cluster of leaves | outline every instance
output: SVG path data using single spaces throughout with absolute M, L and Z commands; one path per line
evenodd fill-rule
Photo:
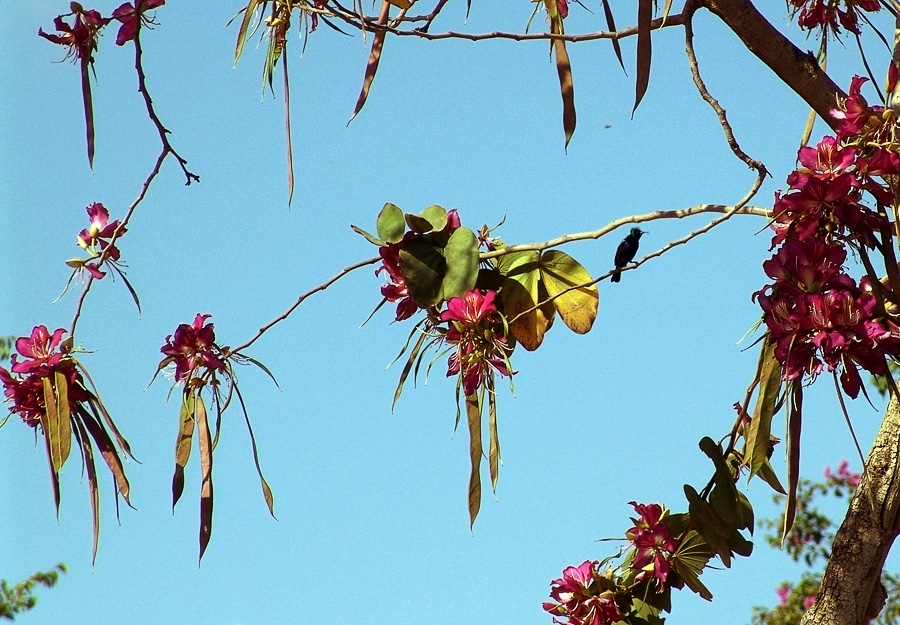
M 783 539 L 780 531 L 784 525 L 784 515 L 778 519 L 761 519 L 760 526 L 768 530 L 766 540 L 773 548 L 782 549 L 795 562 L 802 562 L 812 570 L 804 571 L 797 582 L 784 582 L 775 590 L 780 602 L 772 608 L 754 607 L 751 625 L 798 625 L 803 615 L 816 600 L 822 577 L 820 568 L 831 556 L 831 546 L 835 533 L 835 522 L 819 508 L 819 501 L 828 498 L 849 501 L 859 482 L 860 475 L 850 470 L 846 460 L 842 460 L 834 473 L 829 467 L 824 468 L 824 480 L 801 479 L 798 484 L 796 502 L 796 519 L 791 529 Z M 886 596 L 885 606 L 873 623 L 880 625 L 896 625 L 900 619 L 900 576 L 889 573 L 883 573 L 881 582 Z M 784 496 L 774 495 L 775 504 L 784 504 Z
M 354 226 L 354 230 L 378 247 L 382 264 L 375 274 L 385 273 L 389 282 L 381 287 L 383 299 L 379 307 L 390 301 L 397 304 L 395 321 L 404 321 L 420 314 L 399 357 L 409 351 L 394 398 L 396 402 L 410 373 L 416 378 L 426 353 L 434 349 L 439 354 L 426 368 L 426 374 L 441 355 L 449 354 L 447 376 L 457 375 L 457 405 L 465 403 L 470 440 L 471 469 L 468 500 L 470 523 L 474 523 L 481 501 L 482 420 L 485 404 L 488 408 L 489 451 L 488 456 L 492 486 L 496 490 L 500 459 L 494 374 L 512 378 L 513 371 L 510 359 L 517 345 L 531 351 L 540 346 L 557 313 L 568 327 L 579 334 L 589 331 L 597 315 L 599 296 L 590 274 L 577 261 L 559 250 L 516 252 L 481 261 L 480 252 L 502 251 L 506 246 L 485 226 L 477 233 L 462 225 L 457 211 L 433 205 L 416 214 L 406 213 L 390 202 L 383 207 L 376 221 L 376 235 Z M 456 423 L 462 418 L 458 409 Z
M 5 580 L 0 580 L 0 618 L 15 620 L 16 615 L 26 612 L 34 608 L 38 599 L 34 595 L 34 590 L 37 585 L 51 588 L 57 583 L 60 573 L 67 573 L 67 568 L 62 562 L 49 571 L 43 572 L 39 571 L 27 579 L 12 586 Z
M 688 512 L 673 514 L 658 504 L 645 505 L 631 502 L 639 516 L 625 535 L 628 546 L 617 555 L 598 561 L 586 561 L 581 566 L 565 568 L 562 578 L 552 581 L 550 594 L 553 601 L 544 603 L 544 609 L 554 616 L 554 622 L 563 625 L 609 625 L 615 623 L 634 625 L 661 625 L 665 620 L 660 614 L 671 610 L 671 590 L 686 587 L 709 601 L 713 595 L 698 578 L 714 556 L 725 566 L 730 568 L 733 556 L 750 556 L 753 544 L 743 535 L 742 530 L 753 531 L 754 521 L 752 507 L 744 494 L 737 490 L 735 484 L 740 474 L 738 457 L 730 453 L 727 460 L 723 449 L 711 439 L 703 438 L 699 447 L 715 464 L 715 474 L 700 494 L 688 484 L 684 488 L 688 504 Z M 621 560 L 615 567 L 609 564 L 614 560 Z

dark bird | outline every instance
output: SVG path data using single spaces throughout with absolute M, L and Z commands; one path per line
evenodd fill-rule
M 615 270 L 611 277 L 611 282 L 619 283 L 621 276 L 620 269 L 632 261 L 638 251 L 640 238 L 645 232 L 636 227 L 631 229 L 629 233 L 622 241 L 617 248 L 614 259 Z

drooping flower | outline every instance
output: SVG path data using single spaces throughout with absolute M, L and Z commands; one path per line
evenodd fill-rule
M 130 2 L 126 2 L 113 11 L 112 17 L 121 23 L 116 40 L 116 45 L 121 46 L 135 38 L 137 31 L 139 20 L 146 24 L 153 24 L 152 20 L 145 15 L 145 12 L 159 7 L 165 5 L 165 0 L 136 0 L 135 5 Z
M 202 366 L 214 372 L 223 372 L 226 365 L 220 356 L 221 352 L 215 342 L 214 323 L 204 323 L 211 315 L 198 313 L 192 324 L 180 324 L 175 331 L 174 338 L 170 335 L 166 337 L 166 344 L 159 350 L 168 357 L 159 364 L 161 368 L 172 362 L 176 363 L 175 378 L 177 382 L 185 382 Z
M 577 567 L 571 566 L 565 569 L 561 578 L 552 581 L 550 594 L 555 602 L 543 602 L 543 609 L 554 616 L 553 622 L 562 625 L 608 625 L 621 621 L 623 617 L 616 601 L 612 583 L 597 571 L 598 562 L 588 560 Z
M 859 11 L 876 12 L 881 8 L 878 0 L 789 0 L 795 14 L 799 13 L 798 24 L 801 28 L 806 30 L 821 29 L 826 36 L 829 30 L 836 35 L 840 34 L 841 26 L 848 31 L 860 35 L 859 22 Z M 842 3 L 844 8 L 839 8 Z
M 674 539 L 668 526 L 662 519 L 663 515 L 663 508 L 658 504 L 638 504 L 632 500 L 631 504 L 640 517 L 633 520 L 635 525 L 626 532 L 625 536 L 633 545 L 636 551 L 631 567 L 636 570 L 642 571 L 635 577 L 639 581 L 652 578 L 658 583 L 660 590 L 664 587 L 671 568 L 668 558 L 678 549 L 678 542 Z
M 461 374 L 463 389 L 466 395 L 472 395 L 485 381 L 495 371 L 504 376 L 512 375 L 508 364 L 509 345 L 504 323 L 495 303 L 497 292 L 490 290 L 484 293 L 474 288 L 462 297 L 451 298 L 447 303 L 447 309 L 441 313 L 440 319 L 450 324 L 444 337 L 447 343 L 456 345 L 456 351 L 451 354 L 448 363 L 448 376 Z

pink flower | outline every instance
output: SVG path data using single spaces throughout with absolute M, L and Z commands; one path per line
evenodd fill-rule
M 779 603 L 780 607 L 786 607 L 788 599 L 791 593 L 792 588 L 790 584 L 784 584 L 777 589 L 776 588 L 776 593 L 779 598 Z
M 612 585 L 597 572 L 598 561 L 586 561 L 577 567 L 566 567 L 561 578 L 552 581 L 550 594 L 555 602 L 543 602 L 543 609 L 554 616 L 553 622 L 562 625 L 607 625 L 621 621 L 623 617 L 616 602 L 614 593 L 608 587 Z
M 102 279 L 106 274 L 100 268 L 100 263 L 96 260 L 105 252 L 105 261 L 114 264 L 120 259 L 120 250 L 114 245 L 110 245 L 108 240 L 113 236 L 118 229 L 120 236 L 126 232 L 126 228 L 120 225 L 120 220 L 109 222 L 109 213 L 102 203 L 93 203 L 86 208 L 91 223 L 89 227 L 81 230 L 76 239 L 78 246 L 92 254 L 91 259 L 71 259 L 66 263 L 77 270 L 87 269 L 95 279 Z
M 54 21 L 54 25 L 59 34 L 47 33 L 39 28 L 38 34 L 51 42 L 69 47 L 66 58 L 73 57 L 89 64 L 93 62 L 93 54 L 97 48 L 97 40 L 100 29 L 110 22 L 109 18 L 104 18 L 95 10 L 84 10 L 78 3 L 74 2 L 71 5 L 73 12 L 68 14 L 57 16 Z M 70 25 L 63 21 L 63 17 L 74 15 L 74 23 Z
M 381 287 L 381 293 L 388 302 L 398 302 L 395 317 L 396 322 L 410 318 L 418 309 L 410 294 L 404 277 L 400 268 L 400 243 L 379 247 L 379 253 L 383 262 L 382 267 L 376 270 L 376 275 L 386 271 L 391 282 Z
M 138 26 L 138 21 L 141 20 L 145 24 L 149 24 L 153 23 L 150 18 L 145 16 L 144 12 L 157 8 L 165 4 L 165 0 L 136 0 L 137 8 L 129 2 L 122 4 L 113 12 L 112 17 L 122 23 L 117 34 L 116 45 L 121 46 L 135 38 Z
M 168 357 L 161 362 L 161 367 L 173 361 L 176 367 L 175 378 L 177 382 L 185 382 L 202 366 L 214 372 L 224 371 L 225 367 L 224 361 L 219 357 L 220 349 L 215 343 L 214 323 L 203 324 L 211 315 L 198 313 L 192 325 L 180 324 L 176 330 L 173 339 L 172 335 L 166 336 L 166 344 L 159 350 Z
M 495 304 L 496 292 L 490 290 L 483 294 L 479 289 L 473 289 L 461 297 L 451 298 L 447 303 L 447 309 L 441 313 L 440 319 L 451 323 L 444 337 L 448 343 L 455 344 L 457 349 L 448 360 L 448 376 L 460 374 L 462 378 L 462 385 L 466 395 L 472 395 L 495 371 L 504 376 L 511 376 L 508 364 L 508 354 L 510 350 L 506 336 L 505 326 Z
M 816 595 L 808 595 L 804 600 L 803 604 L 805 609 L 810 609 L 814 604 L 816 600 Z
M 51 335 L 45 325 L 34 326 L 31 337 L 19 337 L 15 343 L 16 349 L 20 355 L 27 359 L 22 362 L 17 362 L 17 355 L 13 355 L 11 359 L 11 368 L 14 373 L 29 374 L 41 370 L 47 370 L 57 365 L 62 357 L 62 352 L 56 351 L 59 346 L 63 335 L 66 331 L 62 328 L 58 329 Z
M 663 515 L 663 508 L 658 504 L 639 504 L 633 501 L 630 503 L 639 515 L 640 519 L 632 519 L 636 524 L 624 534 L 631 541 L 636 551 L 631 567 L 641 571 L 635 579 L 640 580 L 653 577 L 662 589 L 672 567 L 667 558 L 677 550 L 678 542 L 672 536 L 668 527 L 661 519 Z

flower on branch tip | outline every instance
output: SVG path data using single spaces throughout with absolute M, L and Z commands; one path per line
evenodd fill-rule
M 198 313 L 192 324 L 180 324 L 173 335 L 166 336 L 166 344 L 159 350 L 167 356 L 159 365 L 160 369 L 173 362 L 175 363 L 175 376 L 176 382 L 186 382 L 195 375 L 199 368 L 204 367 L 212 373 L 225 371 L 225 364 L 221 356 L 221 350 L 215 342 L 214 323 L 204 323 L 211 315 Z
M 562 577 L 552 581 L 550 595 L 554 602 L 543 602 L 543 609 L 554 616 L 553 622 L 562 625 L 608 625 L 621 621 L 623 616 L 615 599 L 614 584 L 596 570 L 600 563 L 588 560 L 577 567 L 571 566 L 564 569 Z
M 851 472 L 848 467 L 848 461 L 845 459 L 840 462 L 836 473 L 832 473 L 830 466 L 826 466 L 824 472 L 824 476 L 830 485 L 839 486 L 847 486 L 855 488 L 859 483 L 861 477 L 859 473 Z
M 635 550 L 635 556 L 630 568 L 641 572 L 634 578 L 638 581 L 654 579 L 658 584 L 661 591 L 664 587 L 671 568 L 668 558 L 678 549 L 678 541 L 674 539 L 668 526 L 663 520 L 664 510 L 659 504 L 638 504 L 632 500 L 631 504 L 640 517 L 631 519 L 636 524 L 624 534 L 632 544 Z
M 58 364 L 63 355 L 59 348 L 62 341 L 62 336 L 66 331 L 60 327 L 51 335 L 45 325 L 34 326 L 32 333 L 29 337 L 19 337 L 14 344 L 18 353 L 11 356 L 11 369 L 14 373 L 27 374 L 34 373 L 40 370 L 49 370 Z M 27 359 L 22 362 L 16 362 L 19 355 Z
M 109 24 L 110 18 L 104 18 L 95 10 L 84 10 L 81 5 L 76 2 L 71 3 L 72 13 L 57 16 L 54 21 L 54 26 L 58 33 L 48 33 L 39 28 L 38 35 L 54 43 L 70 47 L 65 58 L 74 57 L 88 64 L 93 63 L 93 54 L 97 48 L 97 41 L 100 29 Z M 68 16 L 74 16 L 74 22 L 70 25 L 62 19 Z
M 81 230 L 76 239 L 77 245 L 93 255 L 88 259 L 71 259 L 66 263 L 78 271 L 85 269 L 89 271 L 93 278 L 102 279 L 106 274 L 100 268 L 100 264 L 97 260 L 105 253 L 105 261 L 115 264 L 120 258 L 120 250 L 114 245 L 110 245 L 108 240 L 118 231 L 119 237 L 126 232 L 126 228 L 120 224 L 119 220 L 109 222 L 109 213 L 102 203 L 94 203 L 85 208 L 91 222 L 89 227 Z
M 467 396 L 476 392 L 495 371 L 506 377 L 511 376 L 508 358 L 511 349 L 508 342 L 505 323 L 495 304 L 497 292 L 490 289 L 484 293 L 478 289 L 472 289 L 462 297 L 450 298 L 447 302 L 447 309 L 440 314 L 441 321 L 449 322 L 449 326 L 444 337 L 445 341 L 456 346 L 456 351 L 449 358 L 447 376 L 461 374 L 463 390 Z
M 165 5 L 165 0 L 136 0 L 135 5 L 130 2 L 126 2 L 113 11 L 112 17 L 121 23 L 116 40 L 117 46 L 122 46 L 129 41 L 135 39 L 138 27 L 140 21 L 147 25 L 154 23 L 152 19 L 144 15 L 145 12 L 159 7 Z

